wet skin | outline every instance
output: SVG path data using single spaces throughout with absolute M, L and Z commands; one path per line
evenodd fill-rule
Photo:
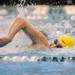
M 23 30 L 27 35 L 28 36 L 29 36 L 32 41 L 32 44 L 36 44 L 39 43 L 44 45 L 44 47 L 50 48 L 50 45 L 48 44 L 48 40 L 46 36 L 32 25 L 26 21 L 22 19 L 17 17 L 13 23 L 12 24 L 10 28 L 8 33 L 3 37 L 0 37 L 0 47 L 2 47 L 11 42 L 14 37 L 15 37 L 16 33 L 20 31 L 21 30 Z

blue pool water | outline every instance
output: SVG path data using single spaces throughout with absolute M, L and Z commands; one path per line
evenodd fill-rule
M 75 63 L 52 63 L 38 62 L 0 62 L 0 75 L 75 75 Z

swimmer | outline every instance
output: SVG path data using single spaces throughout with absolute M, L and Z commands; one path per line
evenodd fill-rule
M 10 28 L 9 31 L 5 36 L 1 37 L 0 38 L 0 47 L 2 47 L 11 42 L 14 37 L 15 37 L 16 33 L 17 33 L 21 30 L 23 30 L 27 35 L 28 36 L 29 36 L 32 41 L 32 45 L 34 45 L 39 44 L 45 46 L 43 47 L 52 48 L 56 48 L 54 47 L 59 48 L 60 48 L 68 46 L 70 46 L 70 47 L 74 45 L 74 40 L 71 36 L 65 35 L 59 36 L 56 40 L 55 38 L 54 42 L 49 44 L 48 41 L 48 40 L 47 36 L 42 33 L 44 32 L 42 32 L 37 29 L 27 21 L 25 16 L 25 12 L 21 12 L 15 19 Z

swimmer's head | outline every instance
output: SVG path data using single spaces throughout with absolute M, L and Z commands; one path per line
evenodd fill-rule
M 61 46 L 64 47 L 68 46 L 69 47 L 73 47 L 75 45 L 73 37 L 72 37 L 68 35 L 62 35 L 57 38 L 57 39 Z

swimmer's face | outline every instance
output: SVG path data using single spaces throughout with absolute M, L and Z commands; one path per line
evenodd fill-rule
M 63 48 L 62 47 L 58 40 L 56 40 L 58 39 L 54 40 L 55 47 L 59 48 Z

